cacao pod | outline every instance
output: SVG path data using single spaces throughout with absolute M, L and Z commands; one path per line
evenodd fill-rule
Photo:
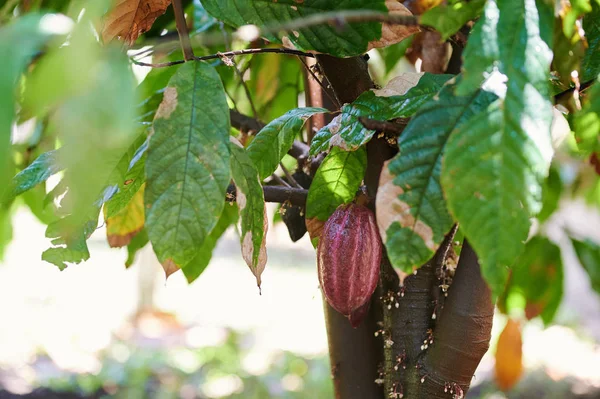
M 334 309 L 347 317 L 356 316 L 361 312 L 355 312 L 368 303 L 378 283 L 382 250 L 382 244 L 375 219 L 374 214 L 365 206 L 353 204 L 339 206 L 324 225 L 317 249 L 318 274 L 321 288 L 327 301 Z M 357 326 L 362 318 L 353 317 L 352 324 Z
M 305 207 L 294 206 L 285 202 L 282 206 L 282 221 L 286 224 L 291 240 L 295 242 L 301 239 L 307 231 L 305 223 Z M 309 188 L 312 181 L 312 178 L 302 171 L 297 171 L 292 176 L 296 182 L 306 189 Z

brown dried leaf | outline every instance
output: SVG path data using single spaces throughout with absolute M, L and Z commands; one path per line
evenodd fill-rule
M 399 42 L 412 35 L 420 30 L 418 26 L 408 26 L 396 24 L 392 24 L 384 23 L 382 26 L 382 35 L 379 40 L 370 42 L 368 46 L 368 50 L 375 48 L 385 47 Z M 388 9 L 390 15 L 404 15 L 409 16 L 413 14 L 402 4 L 396 0 L 386 0 L 385 4 Z
M 162 266 L 165 272 L 166 278 L 167 278 L 172 274 L 178 271 L 181 268 L 171 259 L 166 259 L 162 264 Z
M 252 232 L 248 231 L 243 238 L 242 243 L 242 256 L 245 261 L 256 278 L 257 285 L 260 289 L 261 283 L 261 275 L 265 268 L 267 260 L 266 243 L 266 233 L 268 229 L 268 217 L 265 205 L 264 211 L 263 226 L 264 234 L 261 242 L 257 264 L 253 266 L 254 249 L 252 237 Z M 238 206 L 242 209 L 243 207 L 239 203 L 239 194 L 237 195 Z
M 313 241 L 320 238 L 325 222 L 320 220 L 319 219 L 315 217 L 316 218 L 307 218 L 305 222 L 306 224 L 307 230 L 311 239 L 311 241 Z
M 416 235 L 420 236 L 427 247 L 433 251 L 437 250 L 438 245 L 433 241 L 433 230 L 421 220 L 416 220 L 411 210 L 410 205 L 400 200 L 399 197 L 404 191 L 400 186 L 394 183 L 394 176 L 390 173 L 388 165 L 390 161 L 386 161 L 381 172 L 379 183 L 379 187 L 376 198 L 376 212 L 378 228 L 383 242 L 387 242 L 386 232 L 393 222 L 399 223 L 401 227 L 413 230 Z
M 381 97 L 386 97 L 402 95 L 406 94 L 408 90 L 417 85 L 424 73 L 409 72 L 405 72 L 400 74 L 389 81 L 387 85 L 381 89 L 372 89 L 376 96 Z
M 156 19 L 164 13 L 172 0 L 115 0 L 113 7 L 105 17 L 102 33 L 103 40 L 106 44 L 116 37 L 120 37 L 123 41 L 129 45 L 133 44 L 141 34 L 149 30 Z
M 521 376 L 523 370 L 522 359 L 522 341 L 520 327 L 517 321 L 509 319 L 500 336 L 497 345 L 495 371 L 496 381 L 499 387 L 505 392 L 510 389 L 517 383 Z

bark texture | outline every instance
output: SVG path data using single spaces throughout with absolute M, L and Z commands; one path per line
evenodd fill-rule
M 356 329 L 352 329 L 347 319 L 325 304 L 330 355 L 336 398 L 345 399 L 392 399 L 409 398 L 413 399 L 463 397 L 468 389 L 473 374 L 489 344 L 493 311 L 489 290 L 481 276 L 476 256 L 469 245 L 465 243 L 453 283 L 446 299 L 440 287 L 445 283 L 443 267 L 452 243 L 454 233 L 450 233 L 434 257 L 420 268 L 416 274 L 408 276 L 401 286 L 399 274 L 391 267 L 384 248 L 380 281 L 365 321 Z M 373 87 L 364 57 L 342 59 L 320 55 L 316 57 L 320 68 L 341 104 L 351 102 L 364 91 Z M 383 162 L 397 154 L 398 149 L 375 137 L 367 145 L 368 162 L 365 180 L 368 195 L 371 200 L 375 198 Z M 459 67 L 458 63 L 450 62 L 452 69 Z M 373 209 L 374 200 L 368 204 Z

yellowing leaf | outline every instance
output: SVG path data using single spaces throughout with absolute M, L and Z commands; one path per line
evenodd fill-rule
M 124 42 L 130 45 L 134 43 L 139 35 L 149 30 L 156 19 L 164 13 L 172 0 L 116 0 L 112 9 L 105 17 L 102 35 L 105 44 L 116 37 L 120 37 Z
M 516 321 L 509 319 L 504 329 L 499 338 L 496 352 L 495 375 L 497 384 L 502 390 L 506 391 L 510 389 L 517 383 L 521 376 L 523 370 L 522 359 L 522 344 L 521 333 L 519 325 Z
M 133 197 L 126 207 L 113 216 L 106 219 L 107 238 L 108 242 L 111 247 L 121 247 L 129 244 L 131 240 L 144 226 L 144 187 L 143 185 Z

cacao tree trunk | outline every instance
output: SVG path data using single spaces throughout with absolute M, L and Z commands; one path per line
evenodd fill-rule
M 357 329 L 353 329 L 347 319 L 324 303 L 332 374 L 336 399 L 356 399 L 409 398 L 413 399 L 462 397 L 466 394 L 474 372 L 489 345 L 493 313 L 490 292 L 480 273 L 477 257 L 465 241 L 454 280 L 446 298 L 440 287 L 444 281 L 443 266 L 452 244 L 453 236 L 452 231 L 433 258 L 419 269 L 417 273 L 406 278 L 401 287 L 399 276 L 391 266 L 384 250 L 380 283 L 373 297 L 368 316 Z M 373 87 L 365 59 L 361 57 L 341 59 L 320 54 L 317 59 L 320 68 L 341 103 L 353 102 L 362 92 Z M 367 145 L 368 162 L 365 180 L 369 197 L 375 198 L 383 163 L 395 155 L 398 150 L 376 135 Z M 459 68 L 461 64 L 450 62 L 453 68 Z M 370 205 L 374 211 L 374 201 Z

